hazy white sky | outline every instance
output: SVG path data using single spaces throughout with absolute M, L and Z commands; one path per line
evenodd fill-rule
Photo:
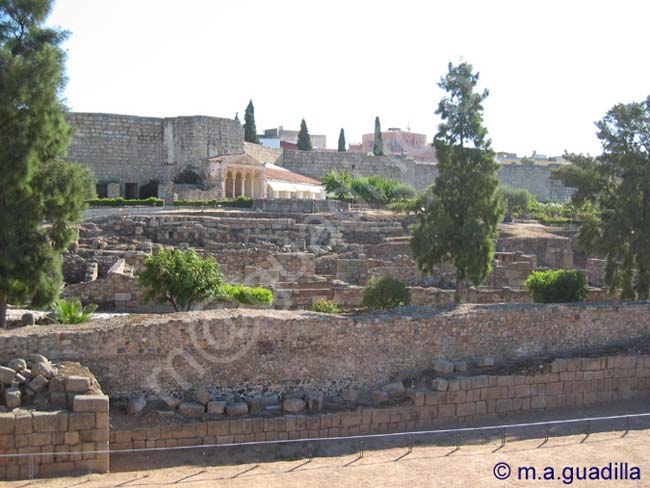
M 304 116 L 312 134 L 326 133 L 329 147 L 336 147 L 339 129 L 344 126 L 348 142 L 360 142 L 362 133 L 372 132 L 375 115 L 381 116 L 382 128 L 407 126 L 432 138 L 438 122 L 433 112 L 442 93 L 436 85 L 448 62 L 465 58 L 481 73 L 481 85 L 492 93 L 485 104 L 485 120 L 495 148 L 529 155 L 532 151 L 552 155 L 568 151 L 600 153 L 594 125 L 614 103 L 643 100 L 650 94 L 649 32 L 650 1 L 496 1 L 390 1 L 120 0 L 57 0 L 49 22 L 72 32 L 64 47 L 68 52 L 67 72 L 69 80 L 65 95 L 71 110 L 153 116 L 204 115 L 241 118 L 250 97 L 255 102 L 257 130 L 278 126 L 296 129 Z

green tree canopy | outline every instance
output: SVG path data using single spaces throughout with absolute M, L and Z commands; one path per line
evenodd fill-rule
M 65 120 L 65 107 L 60 96 L 64 86 L 64 53 L 59 46 L 66 36 L 66 32 L 42 26 L 51 9 L 51 0 L 0 0 L 0 168 L 0 290 L 0 326 L 5 326 L 7 303 L 29 303 L 33 306 L 44 306 L 56 300 L 62 283 L 62 254 L 77 235 L 71 224 L 81 219 L 85 200 L 94 196 L 94 179 L 87 167 L 62 161 L 69 143 L 71 131 Z
M 341 128 L 338 140 L 338 151 L 341 152 L 346 152 L 346 142 L 344 130 L 345 129 Z
M 597 122 L 597 136 L 601 141 L 603 152 L 597 158 L 573 154 L 566 155 L 572 164 L 555 171 L 552 177 L 577 190 L 571 199 L 578 206 L 590 201 L 594 212 L 581 225 L 578 241 L 579 248 L 588 253 L 600 253 L 606 257 L 606 280 L 612 292 L 620 291 L 624 299 L 647 299 L 650 286 L 650 254 L 647 249 L 650 244 L 650 95 L 645 101 L 626 104 L 619 104 L 610 109 L 601 121 Z
M 147 290 L 145 295 L 146 299 L 171 304 L 175 311 L 189 311 L 194 304 L 225 297 L 225 293 L 222 274 L 219 270 L 219 265 L 213 257 L 202 258 L 194 250 L 160 249 L 157 253 L 147 258 L 145 262 L 145 268 L 138 276 L 140 284 Z
M 307 151 L 311 151 L 313 149 L 311 140 L 305 119 L 303 118 L 301 122 L 299 131 L 298 136 L 297 146 L 299 150 Z
M 434 140 L 438 161 L 438 178 L 422 199 L 424 210 L 418 213 L 411 243 L 418 266 L 422 271 L 429 272 L 442 263 L 450 263 L 456 268 L 456 301 L 460 300 L 464 279 L 470 279 L 476 286 L 490 273 L 495 247 L 497 228 L 503 214 L 502 202 L 496 194 L 498 165 L 483 123 L 483 101 L 488 95 L 487 89 L 481 93 L 475 91 L 479 76 L 468 63 L 463 62 L 456 66 L 449 64 L 448 73 L 441 79 L 439 86 L 448 93 L 439 103 L 436 113 L 442 119 Z
M 245 119 L 244 128 L 244 140 L 247 142 L 255 143 L 259 144 L 259 139 L 256 128 L 254 110 L 254 105 L 251 99 L 246 107 L 244 121 Z
M 378 115 L 375 120 L 374 136 L 373 151 L 374 156 L 384 156 L 383 138 L 381 131 L 380 121 Z

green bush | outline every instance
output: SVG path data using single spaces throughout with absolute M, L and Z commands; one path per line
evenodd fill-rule
M 152 197 L 144 199 L 127 199 L 120 197 L 116 198 L 100 198 L 88 200 L 85 202 L 92 207 L 109 207 L 132 206 L 149 206 L 162 207 L 164 204 L 164 200 L 159 198 Z
M 414 187 L 394 179 L 388 179 L 377 175 L 365 177 L 352 178 L 351 174 L 345 170 L 340 171 L 332 170 L 323 177 L 322 182 L 327 192 L 333 195 L 336 199 L 354 201 L 360 201 L 369 204 L 380 205 L 384 205 L 405 200 L 413 199 L 417 196 L 417 192 Z
M 534 197 L 528 190 L 524 189 L 513 188 L 508 186 L 500 186 L 497 191 L 500 198 L 504 201 L 506 209 L 506 216 L 509 218 L 514 218 L 523 216 L 528 214 L 530 207 L 534 200 Z
M 309 308 L 310 311 L 332 314 L 339 314 L 340 310 L 339 306 L 335 302 L 331 300 L 327 300 L 323 299 L 316 302 L 312 304 Z
M 243 304 L 259 306 L 268 306 L 273 304 L 273 294 L 271 290 L 261 287 L 251 287 L 240 285 L 225 284 L 223 287 L 225 297 L 233 299 L 239 303 Z
M 365 287 L 362 305 L 372 310 L 387 310 L 408 305 L 411 300 L 411 294 L 409 289 L 403 282 L 391 277 L 375 277 L 368 281 Z
M 155 254 L 145 259 L 145 268 L 138 276 L 139 282 L 146 291 L 145 300 L 154 300 L 160 303 L 170 303 L 176 311 L 188 311 L 195 304 L 220 298 L 224 295 L 223 282 L 223 276 L 219 270 L 219 265 L 213 257 L 203 258 L 192 249 L 182 250 L 175 249 L 171 250 L 161 249 Z
M 589 293 L 588 286 L 584 274 L 574 270 L 550 270 L 533 272 L 527 279 L 524 284 L 532 294 L 534 303 L 560 303 L 581 302 L 585 300 Z
M 250 197 L 240 196 L 234 199 L 224 200 L 177 200 L 173 202 L 174 206 L 212 206 L 216 207 L 218 206 L 227 207 L 248 208 L 252 207 L 253 201 Z
M 53 311 L 50 315 L 55 321 L 61 324 L 78 324 L 86 322 L 92 318 L 92 314 L 96 311 L 97 307 L 96 305 L 89 305 L 84 308 L 78 298 L 72 298 L 70 299 L 61 299 L 53 306 Z

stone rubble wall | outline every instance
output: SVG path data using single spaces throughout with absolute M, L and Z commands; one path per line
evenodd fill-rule
M 330 413 L 316 413 L 278 416 L 270 418 L 249 417 L 241 418 L 225 418 L 130 429 L 113 429 L 110 434 L 111 449 L 118 450 L 248 442 L 390 433 L 453 425 L 461 425 L 480 420 L 493 419 L 496 424 L 501 417 L 529 412 L 537 413 L 557 408 L 574 408 L 619 400 L 648 398 L 650 391 L 650 356 L 617 355 L 598 357 L 557 359 L 535 372 L 516 374 L 488 374 L 447 378 L 436 383 L 437 389 L 409 389 L 405 392 L 411 404 L 382 407 L 359 407 L 349 410 Z
M 150 374 L 173 360 L 174 370 L 191 389 L 207 384 L 234 391 L 290 391 L 296 388 L 307 388 L 324 391 L 352 386 L 371 387 L 390 378 L 426 369 L 433 358 L 462 359 L 492 356 L 498 361 L 596 349 L 650 335 L 650 304 L 641 302 L 567 305 L 465 305 L 449 309 L 409 308 L 407 314 L 393 313 L 344 316 L 289 311 L 238 309 L 157 316 L 123 317 L 76 326 L 42 326 L 37 333 L 28 335 L 10 330 L 0 336 L 0 361 L 34 350 L 44 351 L 49 357 L 83 362 L 91 368 L 106 391 L 113 395 L 153 389 L 146 380 Z M 172 390 L 180 387 L 177 379 L 166 373 L 159 378 L 161 388 Z M 174 351 L 181 351 L 194 361 L 179 358 Z M 215 354 L 226 359 L 211 363 L 209 358 Z

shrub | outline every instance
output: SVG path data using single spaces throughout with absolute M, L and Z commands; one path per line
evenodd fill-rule
M 159 198 L 152 197 L 144 199 L 127 199 L 120 197 L 116 198 L 100 198 L 88 200 L 85 202 L 92 207 L 108 207 L 131 206 L 149 206 L 162 207 L 164 204 L 164 200 Z
M 268 306 L 273 304 L 273 294 L 271 290 L 261 287 L 250 287 L 243 285 L 239 285 L 225 284 L 223 287 L 225 297 L 233 299 L 239 303 L 258 306 Z
M 497 191 L 497 193 L 504 202 L 506 207 L 506 216 L 509 218 L 515 218 L 523 215 L 527 215 L 534 198 L 534 197 L 527 189 L 519 189 L 506 186 L 500 186 Z
M 351 175 L 348 171 L 344 170 L 339 171 L 331 170 L 322 178 L 321 182 L 324 186 L 327 193 L 334 195 L 336 199 L 343 200 L 348 200 L 352 198 L 351 187 L 353 179 Z
M 231 200 L 177 200 L 173 202 L 174 206 L 212 206 L 216 207 L 218 206 L 227 207 L 248 208 L 252 207 L 253 201 L 250 197 L 240 196 Z
M 157 254 L 147 257 L 145 261 L 145 268 L 138 276 L 140 284 L 146 289 L 145 298 L 149 300 L 154 300 L 160 303 L 170 303 L 176 311 L 189 310 L 194 304 L 219 298 L 224 295 L 222 275 L 219 271 L 219 265 L 213 257 L 202 258 L 193 249 L 181 250 L 175 249 L 171 250 L 161 249 Z
M 527 279 L 524 284 L 532 294 L 534 303 L 558 303 L 581 302 L 585 300 L 589 293 L 588 286 L 584 274 L 574 270 L 550 270 L 533 272 Z
M 188 166 L 173 178 L 173 182 L 177 184 L 185 184 L 198 185 L 200 182 L 200 176 L 196 170 L 192 167 Z
M 370 204 L 383 205 L 415 198 L 417 196 L 417 192 L 414 187 L 394 179 L 388 179 L 377 175 L 364 177 L 352 178 L 351 174 L 345 170 L 339 171 L 333 170 L 326 174 L 322 182 L 329 194 L 333 194 L 336 199 L 345 200 L 361 201 Z
M 368 281 L 365 288 L 362 305 L 372 310 L 387 310 L 408 305 L 411 300 L 411 294 L 409 289 L 403 282 L 391 277 L 375 277 Z
M 87 322 L 92 318 L 92 314 L 96 311 L 97 307 L 96 305 L 88 305 L 84 308 L 78 298 L 72 298 L 59 300 L 53 307 L 53 311 L 50 315 L 55 321 L 61 324 L 77 324 Z
M 309 310 L 316 312 L 332 314 L 339 314 L 340 310 L 339 306 L 334 301 L 322 299 L 312 304 L 309 308 Z

